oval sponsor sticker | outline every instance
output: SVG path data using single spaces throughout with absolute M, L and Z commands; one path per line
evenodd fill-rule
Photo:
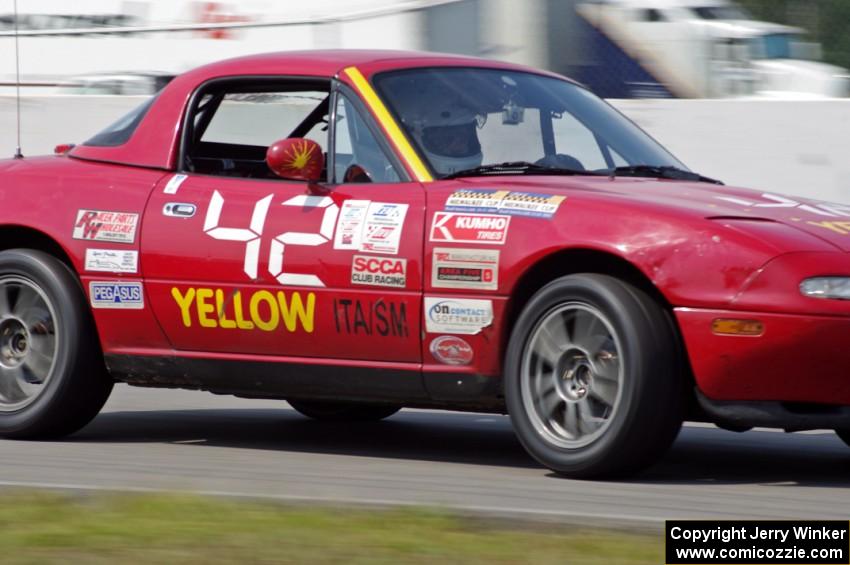
M 472 362 L 474 354 L 472 347 L 463 339 L 455 336 L 442 336 L 433 340 L 430 345 L 430 352 L 437 360 L 445 364 L 452 365 L 467 365 Z

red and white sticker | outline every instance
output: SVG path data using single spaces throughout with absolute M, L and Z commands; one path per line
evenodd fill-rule
M 367 285 L 400 288 L 406 288 L 406 259 L 383 257 L 375 257 L 359 255 L 355 255 L 352 260 L 351 283 L 357 285 Z
M 125 243 L 130 244 L 134 243 L 139 214 L 108 211 L 88 210 L 78 210 L 72 237 L 76 239 L 94 241 L 103 241 L 115 243 Z
M 408 206 L 407 204 L 371 202 L 367 212 L 360 247 L 361 251 L 367 252 L 397 255 L 399 249 L 400 241 Z
M 334 243 L 334 249 L 345 250 L 359 250 L 362 237 L 362 231 L 370 201 L 366 200 L 346 200 L 342 205 L 338 218 Z
M 444 364 L 451 365 L 468 365 L 473 361 L 474 355 L 474 351 L 470 344 L 460 337 L 452 336 L 441 336 L 434 339 L 431 343 L 429 349 L 433 357 Z
M 431 229 L 430 240 L 436 242 L 469 243 L 503 245 L 506 241 L 511 218 L 510 216 L 484 214 L 473 214 L 442 212 L 437 212 L 434 217 Z
M 498 286 L 499 258 L 499 251 L 491 249 L 472 249 L 442 248 L 438 247 L 433 250 L 433 256 L 431 275 L 431 285 L 436 288 L 462 288 L 488 290 L 496 290 Z
M 350 200 L 343 203 L 337 222 L 336 233 L 334 239 L 334 249 L 358 251 L 393 255 L 398 254 L 401 237 L 408 206 L 407 204 L 373 202 L 366 200 Z

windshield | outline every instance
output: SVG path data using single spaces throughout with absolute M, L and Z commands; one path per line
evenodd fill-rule
M 786 59 L 795 58 L 792 52 L 795 38 L 793 34 L 783 33 L 776 33 L 753 38 L 751 41 L 753 57 L 757 59 Z
M 520 161 L 548 167 L 597 173 L 624 166 L 642 165 L 685 167 L 662 147 L 610 106 L 583 88 L 563 80 L 530 73 L 495 69 L 467 68 L 428 68 L 381 73 L 375 77 L 375 86 L 436 176 L 443 177 L 485 165 Z

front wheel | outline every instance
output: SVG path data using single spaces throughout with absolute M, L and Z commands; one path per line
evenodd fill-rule
M 35 250 L 8 250 L 0 253 L 0 437 L 15 438 L 44 438 L 64 436 L 75 432 L 95 417 L 106 401 L 114 384 L 107 375 L 84 293 L 70 269 L 53 256 Z
M 669 447 L 682 425 L 683 386 L 677 341 L 668 315 L 652 298 L 638 288 L 609 276 L 593 274 L 565 276 L 548 284 L 534 295 L 517 320 L 509 344 L 505 365 L 505 393 L 508 410 L 519 439 L 532 456 L 549 468 L 568 477 L 581 478 L 620 475 L 638 471 L 652 463 Z
M 399 411 L 402 407 L 389 405 L 322 401 L 288 400 L 289 404 L 297 411 L 303 415 L 316 420 L 323 421 L 349 422 L 353 421 L 360 422 L 378 421 L 390 417 Z

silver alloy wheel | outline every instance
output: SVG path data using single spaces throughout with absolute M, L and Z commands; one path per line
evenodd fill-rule
M 55 326 L 55 311 L 47 296 L 34 282 L 19 276 L 0 276 L 0 412 L 10 412 L 22 409 L 36 400 L 42 393 L 53 374 L 59 342 Z
M 591 444 L 607 430 L 618 407 L 622 392 L 623 366 L 619 341 L 609 320 L 597 309 L 585 303 L 569 302 L 558 306 L 543 315 L 534 328 L 525 346 L 521 367 L 520 384 L 524 408 L 537 432 L 548 442 L 561 448 L 576 449 Z

